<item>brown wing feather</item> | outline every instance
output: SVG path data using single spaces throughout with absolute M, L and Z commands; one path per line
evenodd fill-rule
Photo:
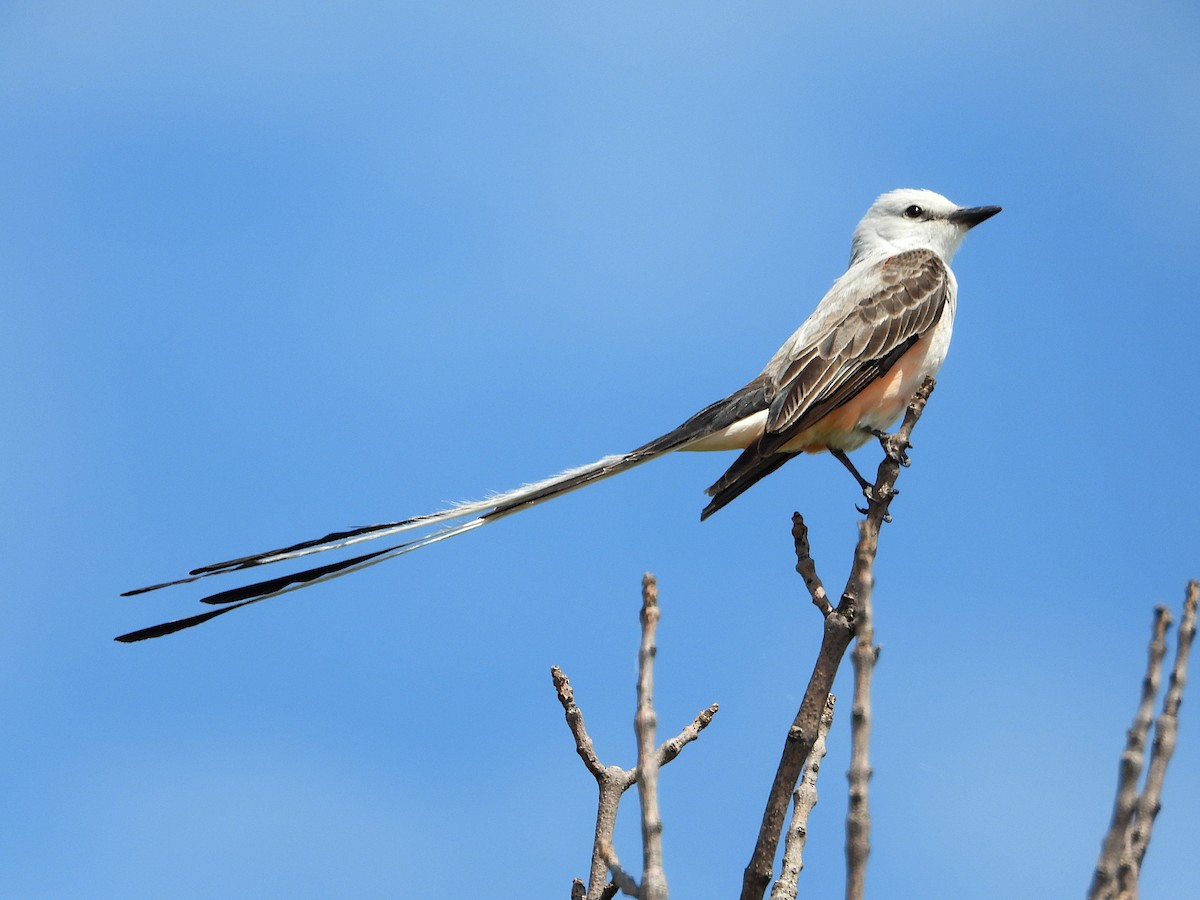
M 844 404 L 863 388 L 847 394 L 843 389 L 846 382 L 857 381 L 854 375 L 859 368 L 886 357 L 898 347 L 925 333 L 937 321 L 945 302 L 948 277 L 945 265 L 933 251 L 916 249 L 890 258 L 881 266 L 882 288 L 860 299 L 854 309 L 828 331 L 815 346 L 804 348 L 781 374 L 779 392 L 772 404 L 766 428 L 769 434 L 790 431 L 799 420 L 815 421 L 807 412 L 836 393 Z M 825 406 L 824 414 L 834 407 Z
M 704 519 L 797 454 L 777 452 L 793 438 L 854 397 L 885 374 L 906 351 L 936 324 L 945 309 L 949 279 L 944 262 L 930 250 L 915 250 L 893 256 L 880 267 L 884 285 L 878 290 L 859 299 L 853 310 L 827 330 L 816 343 L 799 349 L 778 378 L 779 389 L 770 406 L 766 428 L 760 440 L 746 449 L 707 493 L 714 498 L 701 515 Z

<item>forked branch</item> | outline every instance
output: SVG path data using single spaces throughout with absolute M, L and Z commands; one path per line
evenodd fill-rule
M 883 443 L 887 452 L 877 471 L 875 485 L 867 494 L 868 505 L 845 589 L 836 608 L 830 604 L 809 553 L 806 529 L 798 512 L 792 516 L 797 555 L 797 569 L 804 578 L 813 602 L 824 615 L 824 632 L 817 659 L 799 709 L 786 738 L 781 760 L 771 787 L 756 845 L 743 877 L 742 900 L 761 900 L 769 884 L 790 797 L 818 736 L 821 714 L 841 661 L 854 635 L 860 599 L 871 590 L 872 572 L 881 525 L 889 519 L 888 507 L 896 492 L 894 486 L 910 445 L 910 436 L 936 383 L 927 377 L 909 405 L 901 427 Z
M 1120 761 L 1117 791 L 1112 819 L 1104 840 L 1088 896 L 1090 900 L 1136 900 L 1141 867 L 1155 818 L 1159 812 L 1166 768 L 1175 747 L 1179 709 L 1186 680 L 1187 664 L 1197 625 L 1197 607 L 1200 600 L 1200 584 L 1192 580 L 1187 587 L 1176 643 L 1176 652 L 1161 712 L 1154 724 L 1155 735 L 1147 767 L 1146 750 L 1167 647 L 1166 635 L 1172 620 L 1169 611 L 1163 605 L 1156 608 L 1140 700 Z M 1144 770 L 1147 777 L 1140 793 L 1138 787 Z
M 800 783 L 793 793 L 793 809 L 792 818 L 785 839 L 781 874 L 772 888 L 771 900 L 796 900 L 798 893 L 798 877 L 803 868 L 803 854 L 808 832 L 808 819 L 818 800 L 817 784 L 821 763 L 826 753 L 826 737 L 832 725 L 836 698 L 829 694 L 820 722 L 818 736 L 808 760 Z
M 650 900 L 666 900 L 667 888 L 662 861 L 661 837 L 662 825 L 657 803 L 657 781 L 659 769 L 671 761 L 711 723 L 718 710 L 716 703 L 704 710 L 676 736 L 660 745 L 655 745 L 657 719 L 653 704 L 653 665 L 656 654 L 655 638 L 659 614 L 656 580 L 648 573 L 643 580 L 641 617 L 642 637 L 639 653 L 638 696 L 635 729 L 638 745 L 638 765 L 630 770 L 601 763 L 566 675 L 556 665 L 551 671 L 553 682 L 578 754 L 588 770 L 596 779 L 599 793 L 590 873 L 587 885 L 577 878 L 572 884 L 571 900 L 609 900 L 619 889 L 628 895 Z M 622 868 L 613 845 L 617 810 L 622 794 L 635 783 L 640 784 L 643 842 L 643 874 L 641 886 Z

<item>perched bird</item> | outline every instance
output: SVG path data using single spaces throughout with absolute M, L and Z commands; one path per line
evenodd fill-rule
M 127 592 L 128 596 L 217 575 L 290 560 L 409 532 L 417 536 L 364 554 L 216 593 L 202 599 L 218 609 L 125 634 L 115 640 L 133 642 L 173 633 L 260 600 L 349 573 L 469 531 L 675 451 L 741 450 L 740 455 L 706 493 L 712 498 L 700 515 L 705 519 L 798 454 L 830 451 L 867 487 L 846 455 L 895 422 L 925 378 L 939 370 L 950 344 L 958 286 L 949 265 L 969 229 L 1001 211 L 999 206 L 960 207 L 933 191 L 901 188 L 878 197 L 854 230 L 849 265 L 807 319 L 748 384 L 696 413 L 677 428 L 635 449 L 490 498 L 407 519 L 339 531 L 289 546 L 196 568 L 184 578 Z

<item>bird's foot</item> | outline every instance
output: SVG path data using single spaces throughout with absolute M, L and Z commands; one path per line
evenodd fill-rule
M 913 447 L 911 443 L 895 434 L 890 434 L 880 429 L 869 428 L 868 430 L 879 442 L 886 455 L 903 467 L 908 467 L 912 464 L 907 451 Z
M 881 521 L 885 523 L 889 523 L 893 521 L 892 517 L 889 511 L 885 508 Z M 859 513 L 865 516 L 869 515 L 870 509 L 855 505 L 855 508 Z M 868 495 L 868 499 L 873 499 L 872 495 Z M 891 496 L 896 496 L 894 495 L 899 492 L 893 492 Z

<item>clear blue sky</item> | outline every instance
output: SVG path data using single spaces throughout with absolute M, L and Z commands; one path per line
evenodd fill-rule
M 843 584 L 856 522 L 854 484 L 829 457 L 799 459 L 701 526 L 702 492 L 729 459 L 674 456 L 447 545 L 145 645 L 116 645 L 113 635 L 195 610 L 195 591 L 118 600 L 118 592 L 218 559 L 503 489 L 642 443 L 751 378 L 845 266 L 851 228 L 879 192 L 928 186 L 964 204 L 1002 204 L 1006 211 L 971 235 L 956 261 L 961 295 L 953 349 L 924 421 L 878 558 L 873 897 L 1057 898 L 1084 894 L 1109 815 L 1119 753 L 1136 700 L 1153 604 L 1178 606 L 1186 578 L 1200 575 L 1196 508 L 1200 19 L 1195 3 L 862 5 L 834 13 L 780 4 L 397 4 L 7 3 L 0 12 L 0 280 L 5 298 L 0 350 L 5 428 L 0 486 L 4 626 L 0 638 L 0 895 L 27 897 L 562 897 L 587 867 L 595 789 L 575 755 L 548 677 L 554 663 L 569 673 L 604 761 L 630 764 L 639 576 L 650 569 L 661 579 L 659 714 L 665 737 L 714 700 L 723 706 L 714 726 L 664 773 L 667 876 L 681 899 L 735 894 L 784 736 L 809 672 L 821 626 L 792 567 L 789 514 L 804 511 L 826 582 Z M 1200 825 L 1200 698 L 1191 697 L 1146 868 L 1144 895 L 1165 900 L 1195 897 L 1195 834 Z M 849 679 L 838 682 L 844 700 L 813 821 L 803 888 L 812 897 L 840 892 Z M 623 818 L 617 850 L 637 869 L 636 820 Z

